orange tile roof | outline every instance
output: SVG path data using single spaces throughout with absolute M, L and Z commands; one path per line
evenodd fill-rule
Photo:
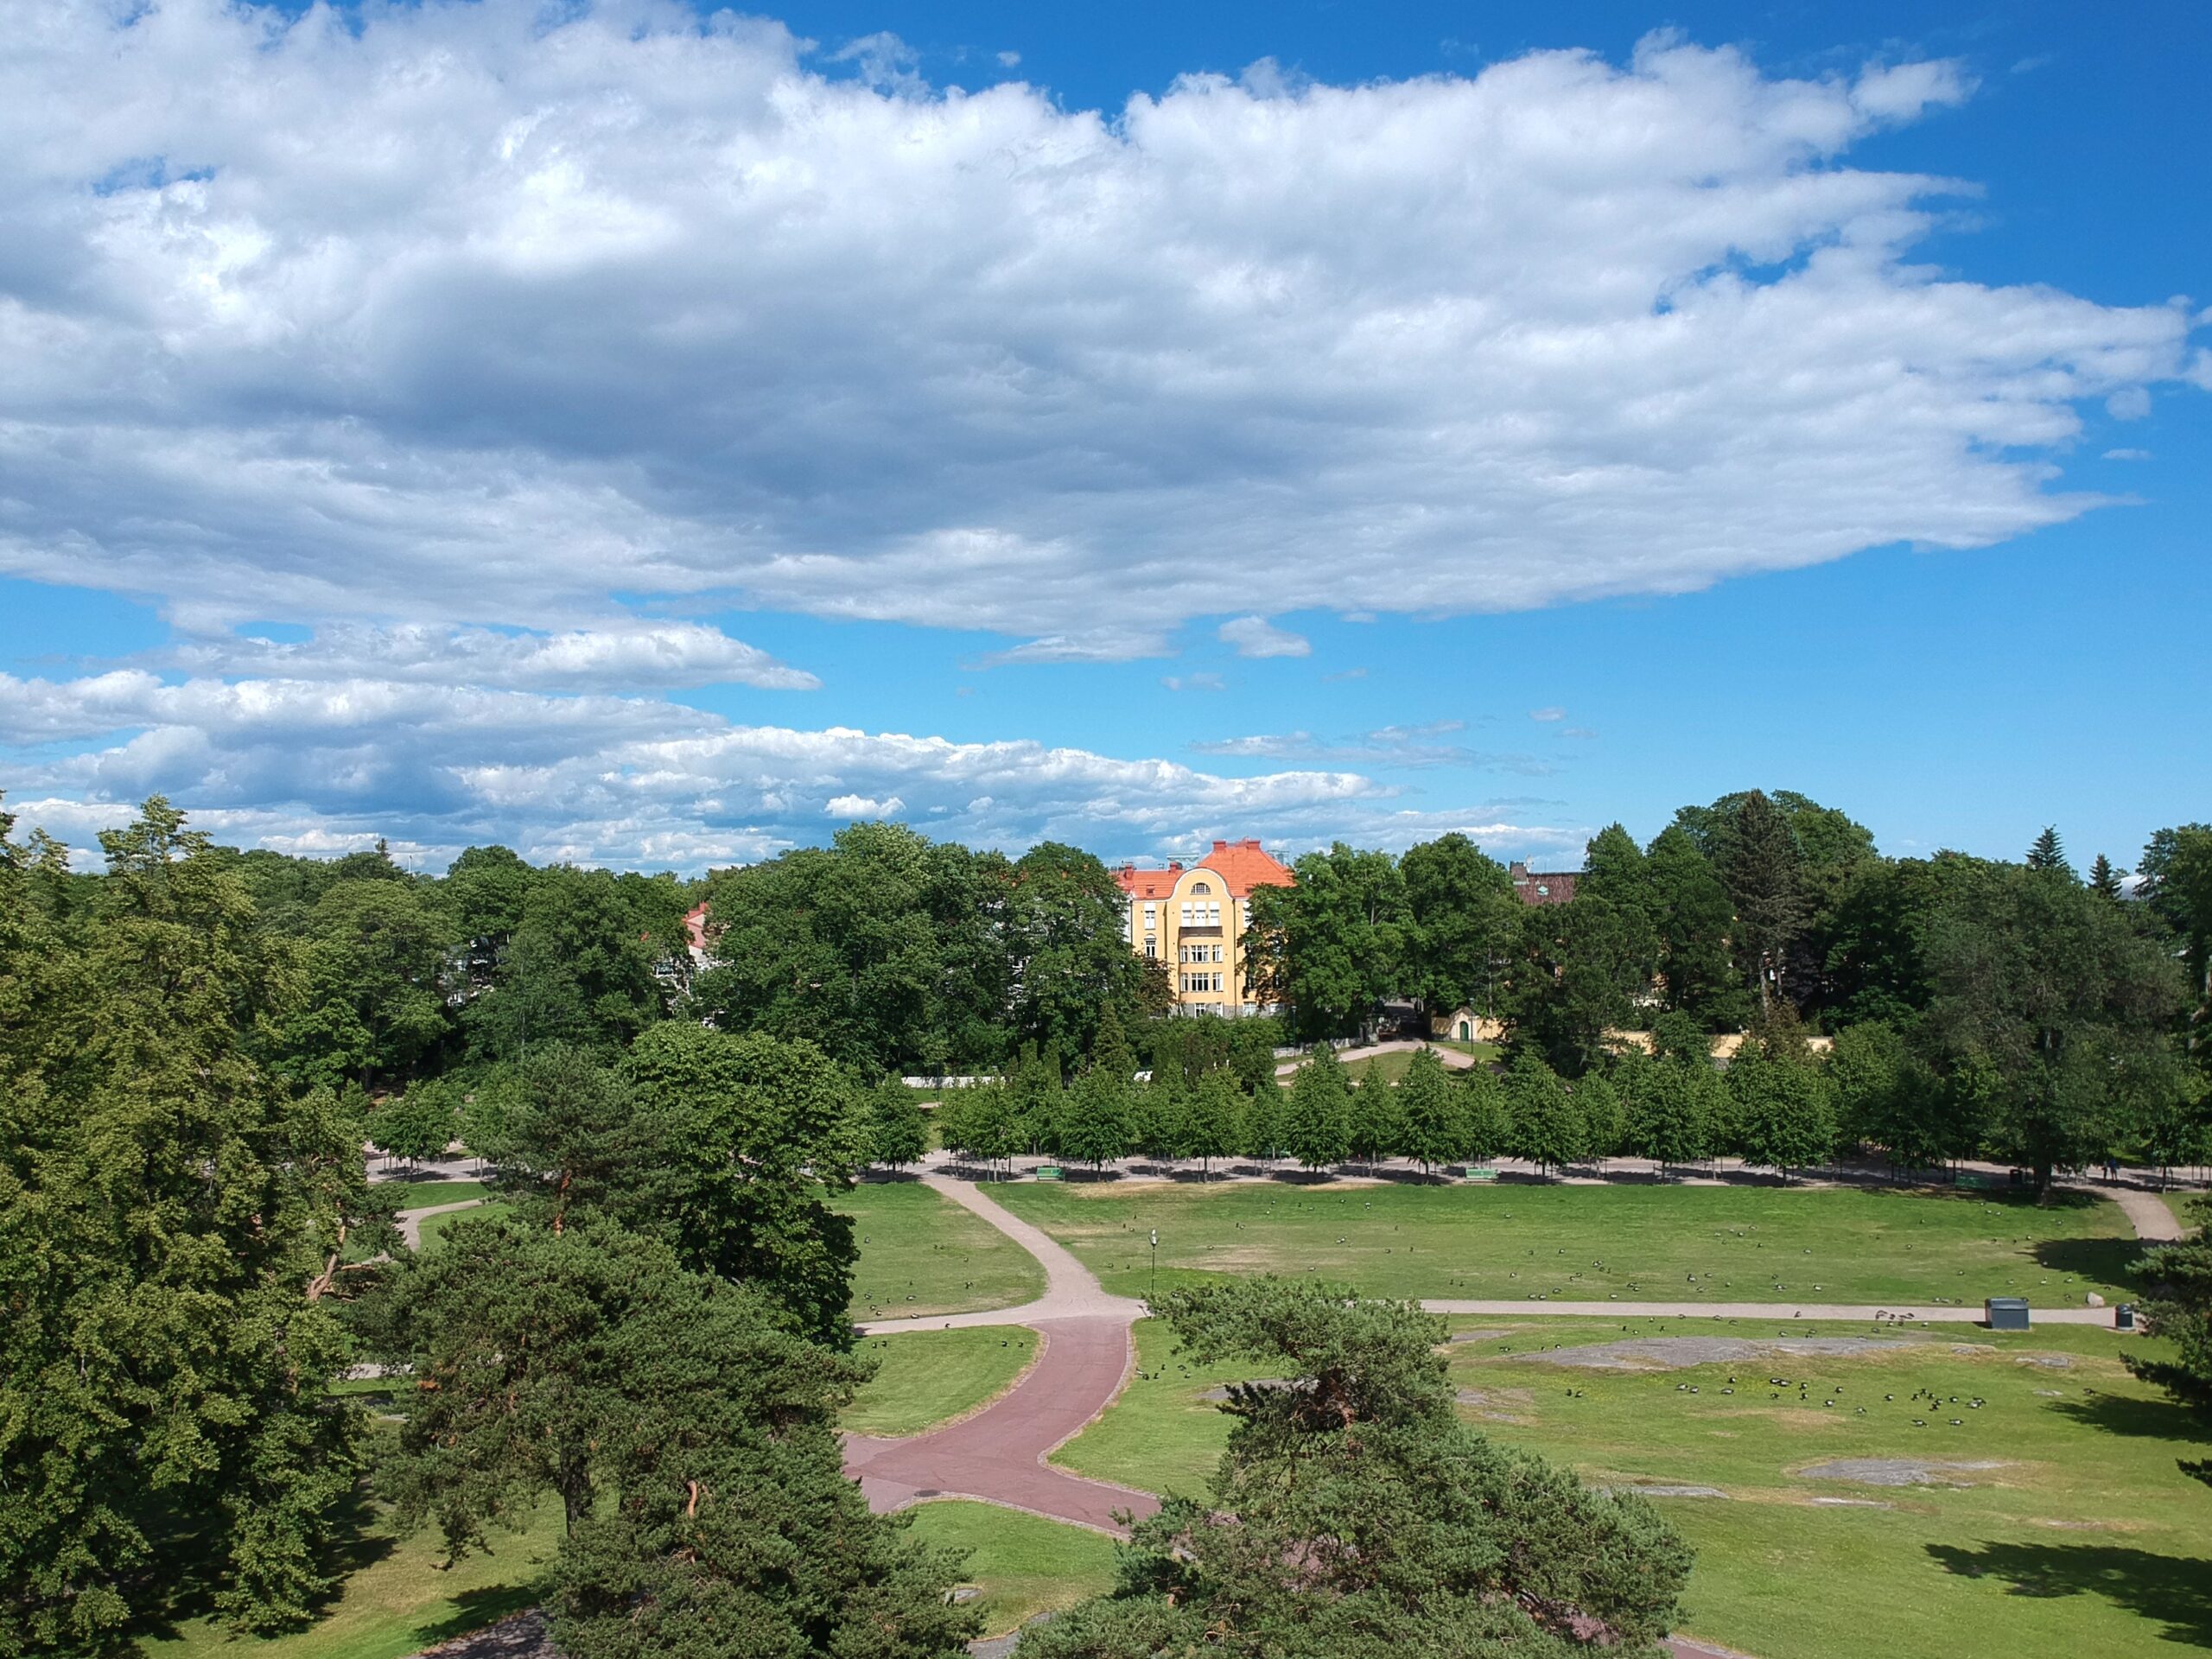
M 1135 899 L 1164 899 L 1171 894 L 1175 882 L 1184 872 L 1179 863 L 1166 869 L 1141 870 L 1126 864 L 1115 872 L 1117 883 L 1126 893 Z
M 1214 841 L 1212 850 L 1199 864 L 1216 872 L 1223 877 L 1233 897 L 1246 897 L 1256 886 L 1295 886 L 1295 879 L 1291 870 L 1265 852 L 1255 838 L 1235 842 Z

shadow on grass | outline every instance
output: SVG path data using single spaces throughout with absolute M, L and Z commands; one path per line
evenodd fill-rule
M 2122 1436 L 2164 1440 L 2183 1447 L 2203 1444 L 2206 1434 L 2205 1421 L 2190 1409 L 2170 1400 L 2101 1393 L 2080 1400 L 2068 1399 L 2049 1402 L 2052 1410 L 2082 1426 Z
M 2122 1546 L 1986 1542 L 1978 1548 L 1936 1543 L 1927 1546 L 1929 1555 L 1948 1571 L 1964 1577 L 1995 1577 L 2011 1582 L 2010 1594 L 2038 1599 L 2056 1599 L 2090 1592 L 2164 1626 L 2164 1639 L 2192 1645 L 2212 1646 L 2212 1563 Z
M 423 1647 L 430 1647 L 480 1630 L 535 1605 L 547 1592 L 542 1582 L 522 1585 L 495 1586 L 461 1592 L 453 1598 L 457 1611 L 451 1616 L 436 1623 L 418 1627 L 415 1635 Z M 551 1649 L 548 1643 L 542 1649 L 550 1655 Z
M 2138 1281 L 2132 1269 L 2149 1246 L 2134 1238 L 2088 1238 L 2044 1240 L 2033 1246 L 2033 1258 L 2045 1270 L 2078 1274 L 2082 1277 L 2104 1285 L 2125 1285 Z

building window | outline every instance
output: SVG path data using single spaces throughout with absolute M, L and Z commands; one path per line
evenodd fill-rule
M 1211 891 L 1210 885 L 1203 880 L 1193 884 L 1190 891 L 1195 895 L 1210 895 Z
M 1208 905 L 1208 925 L 1218 927 L 1221 922 L 1221 906 L 1217 902 Z
M 1143 908 L 1143 918 L 1145 931 L 1155 931 L 1158 906 L 1154 903 L 1147 903 Z
M 1147 959 L 1157 959 L 1157 941 L 1152 938 L 1146 938 L 1143 945 L 1143 953 Z

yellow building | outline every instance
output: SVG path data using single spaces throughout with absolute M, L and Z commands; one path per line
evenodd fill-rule
M 1275 1005 L 1258 1002 L 1244 976 L 1242 947 L 1249 896 L 1256 887 L 1294 885 L 1292 871 L 1262 850 L 1257 839 L 1213 842 L 1211 854 L 1190 868 L 1173 861 L 1165 869 L 1141 869 L 1126 863 L 1116 874 L 1127 899 L 1128 940 L 1137 955 L 1167 964 L 1177 1005 L 1181 1011 L 1230 1016 L 1274 1013 Z

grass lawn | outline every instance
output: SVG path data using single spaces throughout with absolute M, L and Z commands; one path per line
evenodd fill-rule
M 558 1501 L 547 1501 L 530 1529 L 519 1535 L 493 1529 L 490 1552 L 474 1552 L 448 1570 L 441 1570 L 442 1544 L 435 1526 L 405 1538 L 396 1538 L 375 1517 L 369 1518 L 348 1553 L 353 1569 L 340 1596 L 311 1626 L 297 1632 L 266 1640 L 237 1637 L 213 1620 L 197 1619 L 181 1624 L 171 1637 L 146 1639 L 141 1646 L 148 1659 L 397 1659 L 532 1605 L 562 1534 Z
M 1060 1611 L 1112 1587 L 1114 1545 L 1107 1536 L 1080 1528 L 976 1502 L 949 1500 L 923 1503 L 912 1510 L 914 1533 L 934 1544 L 971 1552 L 966 1570 L 968 1580 L 983 1592 L 979 1602 L 987 1636 L 1008 1633 L 1040 1611 Z
M 477 1220 L 499 1217 L 512 1213 L 513 1206 L 510 1204 L 493 1201 L 423 1218 L 420 1224 L 421 1248 L 426 1249 L 435 1247 L 450 1228 L 464 1220 Z
M 842 1427 L 875 1436 L 906 1436 L 966 1413 L 1001 1394 L 1034 1358 L 1036 1333 L 1022 1327 L 911 1332 L 861 1340 L 861 1351 L 881 1368 L 841 1416 Z
M 1002 1204 L 1069 1246 L 1116 1293 L 1141 1296 L 1148 1287 L 1148 1231 L 1158 1229 L 1163 1283 L 1267 1272 L 1330 1276 L 1373 1296 L 1768 1300 L 1779 1298 L 1902 1305 L 2023 1294 L 2040 1306 L 2077 1305 L 2093 1289 L 2117 1300 L 2140 1294 L 2123 1276 L 2140 1249 L 2117 1205 L 2090 1197 L 2042 1209 L 2010 1194 L 1716 1186 L 1222 1185 L 1120 1184 L 1009 1185 L 993 1192 Z
M 499 1189 L 484 1182 L 473 1180 L 450 1180 L 416 1182 L 380 1182 L 373 1184 L 374 1190 L 382 1194 L 397 1195 L 398 1209 L 410 1210 L 489 1196 Z
M 1043 1272 L 1033 1258 L 994 1228 L 917 1181 L 867 1183 L 836 1199 L 836 1207 L 855 1218 L 861 1244 L 851 1306 L 855 1318 L 923 1316 L 1015 1306 L 1042 1295 L 1045 1287 Z
M 2203 1191 L 2200 1190 L 2170 1192 L 2161 1195 L 2186 1230 L 2204 1224 L 2205 1217 L 2202 1211 L 2195 1208 L 2196 1203 L 2206 1196 Z
M 1652 1335 L 1773 1337 L 1779 1328 L 1681 1320 L 1488 1322 L 1486 1338 L 1454 1344 L 1451 1364 L 1469 1416 L 1496 1439 L 1541 1452 L 1605 1484 L 1711 1487 L 1727 1496 L 1654 1497 L 1700 1553 L 1686 1601 L 1689 1632 L 1770 1659 L 1820 1659 L 1858 1650 L 1913 1659 L 2014 1659 L 2021 1654 L 2151 1654 L 2212 1640 L 2212 1491 L 2177 1471 L 2176 1459 L 2207 1454 L 2184 1414 L 2123 1371 L 2119 1339 L 2094 1329 L 2054 1326 L 2014 1337 L 1975 1330 L 1910 1332 L 1915 1345 L 1847 1357 L 1765 1357 L 1671 1370 L 1573 1369 L 1534 1357 L 1539 1351 Z M 1229 1420 L 1199 1395 L 1224 1376 L 1180 1364 L 1160 1326 L 1139 1325 L 1140 1376 L 1118 1403 L 1054 1459 L 1079 1472 L 1154 1490 L 1199 1492 L 1225 1440 Z M 1805 1466 L 1839 1458 L 1993 1462 L 1999 1467 L 1949 1472 L 1958 1484 L 1885 1486 L 1802 1477 Z M 1871 1328 L 1789 1325 L 1790 1334 L 1874 1335 Z

